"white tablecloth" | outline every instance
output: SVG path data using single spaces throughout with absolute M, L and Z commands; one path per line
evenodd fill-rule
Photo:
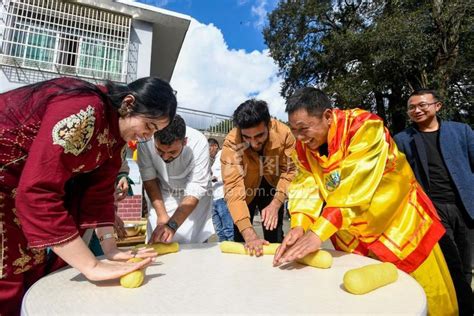
M 300 314 L 307 313 L 323 315 L 333 314 L 360 315 L 376 314 L 391 315 L 426 315 L 426 298 L 423 290 L 413 278 L 399 270 L 399 281 L 364 295 L 353 295 L 343 289 L 342 282 L 344 273 L 349 269 L 376 262 L 370 258 L 333 251 L 334 263 L 330 269 L 318 269 L 293 263 L 277 268 L 272 267 L 272 256 L 256 257 L 220 253 L 217 243 L 195 245 L 182 245 L 180 252 L 158 257 L 155 263 L 146 270 L 146 279 L 141 287 L 134 289 L 121 288 L 118 280 L 91 283 L 75 269 L 67 268 L 47 276 L 35 283 L 25 295 L 22 307 L 22 315 L 98 315 L 110 314 L 133 315 L 156 314 L 229 314 L 233 313 L 246 314 Z

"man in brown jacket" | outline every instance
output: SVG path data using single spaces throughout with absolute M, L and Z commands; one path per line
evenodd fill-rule
M 284 124 L 270 117 L 266 101 L 252 99 L 244 102 L 234 111 L 233 118 L 235 128 L 229 132 L 224 142 L 221 157 L 221 164 L 225 195 L 229 210 L 235 223 L 234 230 L 234 241 L 245 241 L 245 245 L 249 252 L 258 256 L 263 254 L 263 245 L 269 242 L 281 242 L 283 238 L 282 224 L 283 220 L 283 204 L 287 196 L 287 188 L 295 174 L 295 167 L 291 161 L 290 155 L 294 148 L 295 140 L 289 128 Z M 259 237 L 252 226 L 253 218 L 257 208 L 261 212 L 264 238 Z

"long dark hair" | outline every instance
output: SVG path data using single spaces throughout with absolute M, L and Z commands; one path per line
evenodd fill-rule
M 109 82 L 106 85 L 108 93 L 112 106 L 118 109 L 121 105 L 124 98 L 128 95 L 132 95 L 136 98 L 131 115 L 137 114 L 152 118 L 165 116 L 169 117 L 171 122 L 176 113 L 177 101 L 174 92 L 169 83 L 156 77 L 145 77 L 137 80 L 127 85 L 119 85 Z
M 0 98 L 10 93 L 14 92 L 16 99 L 21 101 L 13 103 L 6 100 L 7 105 L 5 111 L 0 114 L 0 120 L 14 120 L 14 122 L 20 124 L 28 120 L 34 115 L 38 115 L 45 110 L 45 105 L 53 99 L 57 97 L 66 98 L 75 96 L 92 95 L 98 96 L 105 104 L 109 104 L 118 111 L 122 103 L 124 97 L 129 94 L 135 97 L 134 107 L 132 109 L 131 115 L 143 115 L 147 117 L 154 118 L 165 116 L 172 120 L 176 112 L 177 102 L 172 87 L 165 81 L 155 77 L 148 77 L 139 79 L 127 85 L 123 85 L 110 82 L 106 83 L 107 92 L 102 91 L 98 86 L 83 80 L 72 78 L 58 78 L 33 84 L 18 88 L 4 94 L 0 94 Z M 54 93 L 46 94 L 39 97 L 35 105 L 26 112 L 25 107 L 33 96 L 52 88 L 56 88 Z

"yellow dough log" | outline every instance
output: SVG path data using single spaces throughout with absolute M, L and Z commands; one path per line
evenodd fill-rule
M 243 243 L 234 242 L 230 241 L 224 241 L 220 243 L 220 246 L 221 252 L 225 253 L 242 254 L 248 254 L 248 253 L 245 248 Z M 282 244 L 278 243 L 271 243 L 271 244 L 263 246 L 263 251 L 264 255 L 274 255 L 276 251 L 276 249 Z
M 120 283 L 123 287 L 128 288 L 136 288 L 142 285 L 142 284 L 144 280 L 145 274 L 143 270 L 136 270 L 121 277 L 120 279 Z M 128 262 L 139 262 L 143 260 L 142 258 L 132 258 L 127 261 Z
M 398 270 L 394 264 L 386 262 L 384 263 L 367 265 L 360 268 L 349 270 L 344 274 L 343 280 L 344 286 L 349 293 L 356 294 L 364 294 L 394 282 L 398 279 Z
M 333 259 L 332 255 L 328 252 L 324 250 L 318 250 L 317 252 L 311 253 L 307 255 L 301 259 L 297 260 L 298 263 L 318 268 L 324 268 L 322 269 L 330 268 L 332 265 Z
M 145 247 L 148 248 L 152 248 L 160 255 L 177 252 L 179 251 L 179 243 L 175 242 L 171 243 L 164 243 L 144 244 L 140 244 L 135 246 L 134 248 L 137 249 Z

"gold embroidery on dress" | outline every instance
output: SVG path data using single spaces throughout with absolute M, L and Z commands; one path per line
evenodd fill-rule
M 12 208 L 12 213 L 14 214 L 15 218 L 13 220 L 15 224 L 20 227 L 21 225 L 19 220 L 17 216 L 17 210 L 16 208 Z
M 112 157 L 111 150 L 116 142 L 116 141 L 114 138 L 110 137 L 110 134 L 108 128 L 105 128 L 104 131 L 97 136 L 97 140 L 99 145 L 106 145 L 107 147 L 108 153 L 110 159 Z M 96 161 L 97 163 L 99 160 L 99 158 L 97 158 Z
M 20 244 L 18 244 L 20 255 L 21 253 L 21 257 L 16 259 L 13 263 L 13 266 L 18 267 L 20 268 L 13 273 L 16 274 L 26 271 L 27 270 L 23 270 L 28 263 L 30 262 L 32 258 L 22 249 Z M 21 268 L 22 270 L 21 272 L 16 272 L 20 270 Z M 28 269 L 32 267 L 30 266 L 29 266 Z
M 33 253 L 34 263 L 37 264 L 43 263 L 45 261 L 46 251 L 43 249 L 31 249 L 32 253 Z
M 14 200 L 16 198 L 17 188 L 14 188 L 11 192 L 11 196 Z
M 3 223 L 0 221 L 0 262 L 0 279 L 1 279 L 5 276 L 3 275 L 4 263 L 3 265 L 5 254 L 6 248 L 4 242 L 5 244 L 4 237 L 4 232 Z
M 0 172 L 4 171 L 7 166 L 12 165 L 18 164 L 18 162 L 20 162 L 22 160 L 27 159 L 25 158 L 29 155 L 24 155 L 7 163 L 0 167 Z
M 4 202 L 4 200 L 5 194 L 1 193 L 0 194 L 0 208 L 3 208 L 5 206 L 3 202 Z
M 94 112 L 95 114 L 94 108 L 89 105 L 86 110 L 82 110 L 78 113 L 70 116 L 56 123 L 52 131 L 53 143 L 59 145 L 64 148 L 64 153 L 71 153 L 77 156 L 82 152 L 87 145 L 93 135 L 95 119 Z
M 96 163 L 100 160 L 101 154 L 100 152 L 99 152 L 96 158 Z
M 86 166 L 84 165 L 80 165 L 79 167 L 75 168 L 73 168 L 72 172 L 75 173 L 79 172 Z
M 27 271 L 31 269 L 32 266 L 31 265 L 27 265 L 24 267 L 18 268 L 12 273 L 16 274 L 20 274 Z
M 108 145 L 109 141 L 109 135 L 108 128 L 105 128 L 103 132 L 98 135 L 97 138 L 99 145 Z

